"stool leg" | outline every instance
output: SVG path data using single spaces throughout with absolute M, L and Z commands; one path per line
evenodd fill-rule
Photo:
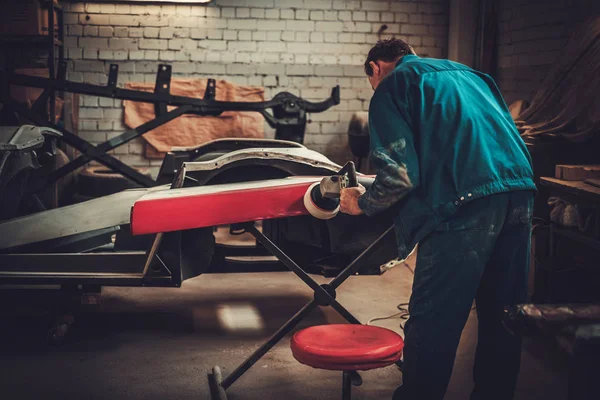
M 350 373 L 351 372 L 345 371 L 343 373 L 342 398 L 342 400 L 351 400 L 351 393 L 352 381 Z

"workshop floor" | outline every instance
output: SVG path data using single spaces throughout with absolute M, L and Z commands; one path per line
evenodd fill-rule
M 3 322 L 0 335 L 0 385 L 5 399 L 183 399 L 209 399 L 206 373 L 213 365 L 221 365 L 228 374 L 264 340 L 310 299 L 312 293 L 293 273 L 206 275 L 187 281 L 180 289 L 130 288 L 105 288 L 101 308 L 78 317 L 71 342 L 58 347 L 48 347 L 42 344 L 42 315 L 35 316 L 16 298 L 24 295 L 0 289 L 0 317 Z M 292 358 L 287 337 L 228 390 L 230 399 L 333 399 L 341 397 L 341 373 L 314 370 L 300 364 Z M 397 304 L 407 301 L 410 294 L 412 275 L 408 267 L 398 266 L 381 276 L 351 277 L 339 290 L 338 299 L 361 320 L 394 313 Z M 565 399 L 565 370 L 560 357 L 549 355 L 543 348 L 531 349 L 529 345 L 523 356 L 522 371 L 516 399 Z M 471 387 L 471 368 L 476 340 L 476 318 L 473 312 L 463 335 L 447 399 L 467 400 Z M 354 399 L 388 399 L 402 377 L 395 366 L 382 369 L 363 373 L 364 385 L 354 389 Z M 319 309 L 303 325 L 343 322 L 331 309 Z M 376 322 L 376 324 L 398 330 L 399 319 Z M 327 279 L 316 277 L 322 283 Z

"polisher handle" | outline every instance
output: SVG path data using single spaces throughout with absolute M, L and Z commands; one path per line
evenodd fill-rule
M 347 174 L 348 176 L 348 187 L 356 187 L 358 186 L 358 182 L 357 178 L 355 165 L 353 161 L 348 161 L 344 166 L 338 173 L 338 175 L 342 175 Z
M 351 164 L 349 165 L 348 174 L 348 178 L 349 182 L 348 183 L 349 187 L 356 187 L 358 186 L 358 182 L 356 172 L 355 166 L 354 162 L 351 161 L 347 164 Z

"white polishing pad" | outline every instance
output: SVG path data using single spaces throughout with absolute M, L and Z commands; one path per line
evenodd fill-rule
M 305 193 L 303 200 L 304 205 L 308 212 L 314 217 L 318 219 L 325 220 L 331 219 L 336 216 L 339 211 L 339 206 L 334 209 L 330 211 L 328 210 L 324 210 L 316 206 L 312 200 L 311 193 L 314 187 L 320 184 L 320 182 L 315 182 L 317 183 L 312 184 Z

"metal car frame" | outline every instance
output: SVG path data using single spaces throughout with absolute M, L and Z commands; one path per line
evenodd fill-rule
M 30 192 L 36 192 L 56 181 L 92 160 L 96 161 L 117 172 L 144 187 L 156 186 L 156 181 L 144 175 L 107 153 L 112 150 L 184 114 L 191 114 L 207 116 L 217 116 L 226 111 L 248 111 L 260 113 L 271 127 L 276 129 L 275 139 L 292 140 L 301 143 L 303 139 L 308 113 L 322 112 L 340 103 L 340 86 L 333 87 L 330 99 L 316 103 L 307 101 L 288 92 L 280 92 L 269 101 L 257 102 L 229 102 L 216 100 L 216 82 L 213 78 L 208 80 L 204 98 L 194 98 L 170 94 L 172 67 L 166 64 L 159 64 L 153 93 L 121 88 L 117 87 L 118 77 L 118 65 L 112 63 L 109 68 L 108 82 L 105 86 L 69 81 L 65 79 L 66 66 L 62 63 L 59 67 L 59 79 L 38 77 L 17 74 L 12 71 L 0 70 L 0 91 L 4 107 L 40 126 L 50 127 L 62 133 L 61 140 L 79 151 L 81 155 L 49 175 L 31 185 Z M 98 145 L 94 145 L 55 123 L 46 113 L 46 105 L 51 94 L 57 92 L 67 92 L 154 104 L 155 118 Z M 40 88 L 44 90 L 31 109 L 10 99 L 10 85 Z M 169 112 L 167 106 L 177 106 Z M 266 109 L 271 109 L 273 113 L 268 113 Z

